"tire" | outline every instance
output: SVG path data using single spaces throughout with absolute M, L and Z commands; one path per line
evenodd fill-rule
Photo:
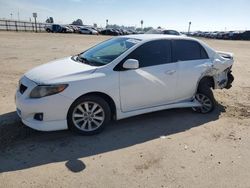
M 193 107 L 192 109 L 196 112 L 204 114 L 211 112 L 214 110 L 216 102 L 211 88 L 207 83 L 204 83 L 199 85 L 197 92 L 195 96 L 195 99 L 201 103 L 203 105 L 200 107 Z
M 102 132 L 106 125 L 110 122 L 111 116 L 111 111 L 109 106 L 107 102 L 102 98 L 98 96 L 92 95 L 88 96 L 84 96 L 77 99 L 71 106 L 68 112 L 67 119 L 68 127 L 73 131 L 80 134 L 85 135 L 94 135 L 99 133 Z

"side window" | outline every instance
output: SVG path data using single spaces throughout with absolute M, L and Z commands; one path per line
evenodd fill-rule
M 170 63 L 171 63 L 171 41 L 169 40 L 157 40 L 159 41 L 154 41 L 148 42 L 139 47 L 129 54 L 125 59 L 125 60 L 130 59 L 136 59 L 139 61 L 140 67 L 140 68 L 145 67 L 163 64 Z
M 199 59 L 207 59 L 208 57 L 206 52 L 202 46 L 197 42 L 196 41 L 182 40 L 174 40 L 173 43 L 173 59 L 175 62 L 178 61 L 198 60 Z
M 204 48 L 200 45 L 200 47 L 201 59 L 209 59 L 208 55 Z

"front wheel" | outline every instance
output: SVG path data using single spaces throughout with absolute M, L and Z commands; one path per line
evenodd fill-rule
M 107 102 L 101 98 L 97 96 L 85 96 L 76 100 L 72 105 L 69 110 L 67 118 L 69 128 L 74 131 L 83 135 L 93 135 L 101 132 L 105 127 L 110 120 L 111 114 L 109 106 Z
M 205 114 L 210 112 L 214 110 L 215 105 L 215 101 L 212 90 L 209 86 L 205 85 L 199 87 L 197 92 L 195 96 L 195 98 L 201 105 L 201 107 L 193 107 L 192 109 L 196 112 L 202 113 Z

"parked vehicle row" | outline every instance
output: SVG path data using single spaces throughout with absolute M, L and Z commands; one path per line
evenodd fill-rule
M 85 26 L 69 25 L 65 25 L 53 24 L 45 27 L 45 29 L 47 32 L 56 33 L 75 33 L 84 34 L 88 34 L 99 35 L 97 34 L 108 35 L 117 36 L 122 35 L 139 34 L 138 32 L 132 30 L 118 29 L 114 29 L 110 28 L 106 29 L 101 29 L 90 26 Z
M 123 35 L 138 34 L 139 34 L 138 32 L 131 30 L 118 29 L 114 29 L 108 28 L 110 29 L 105 29 L 100 32 L 100 34 L 105 35 L 111 35 L 116 36 Z
M 216 31 L 212 32 L 200 32 L 202 31 L 192 32 L 187 35 L 193 36 L 200 37 L 202 37 L 216 39 L 233 40 L 250 40 L 250 32 L 249 30 L 247 31 L 234 31 L 220 32 Z
M 51 25 L 45 26 L 45 30 L 48 32 L 55 33 L 72 33 L 89 34 L 99 34 L 99 33 L 98 29 L 97 29 L 90 27 L 83 26 L 69 25 L 65 25 L 53 24 Z
M 45 26 L 45 30 L 48 32 L 57 33 L 72 33 L 74 32 L 73 28 L 72 28 L 69 26 L 64 25 L 52 24 L 53 25 L 49 25 Z

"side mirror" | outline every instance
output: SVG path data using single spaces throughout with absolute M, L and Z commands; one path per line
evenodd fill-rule
M 123 64 L 123 68 L 126 69 L 130 70 L 134 69 L 138 69 L 139 67 L 139 61 L 135 59 L 130 59 L 126 60 Z

